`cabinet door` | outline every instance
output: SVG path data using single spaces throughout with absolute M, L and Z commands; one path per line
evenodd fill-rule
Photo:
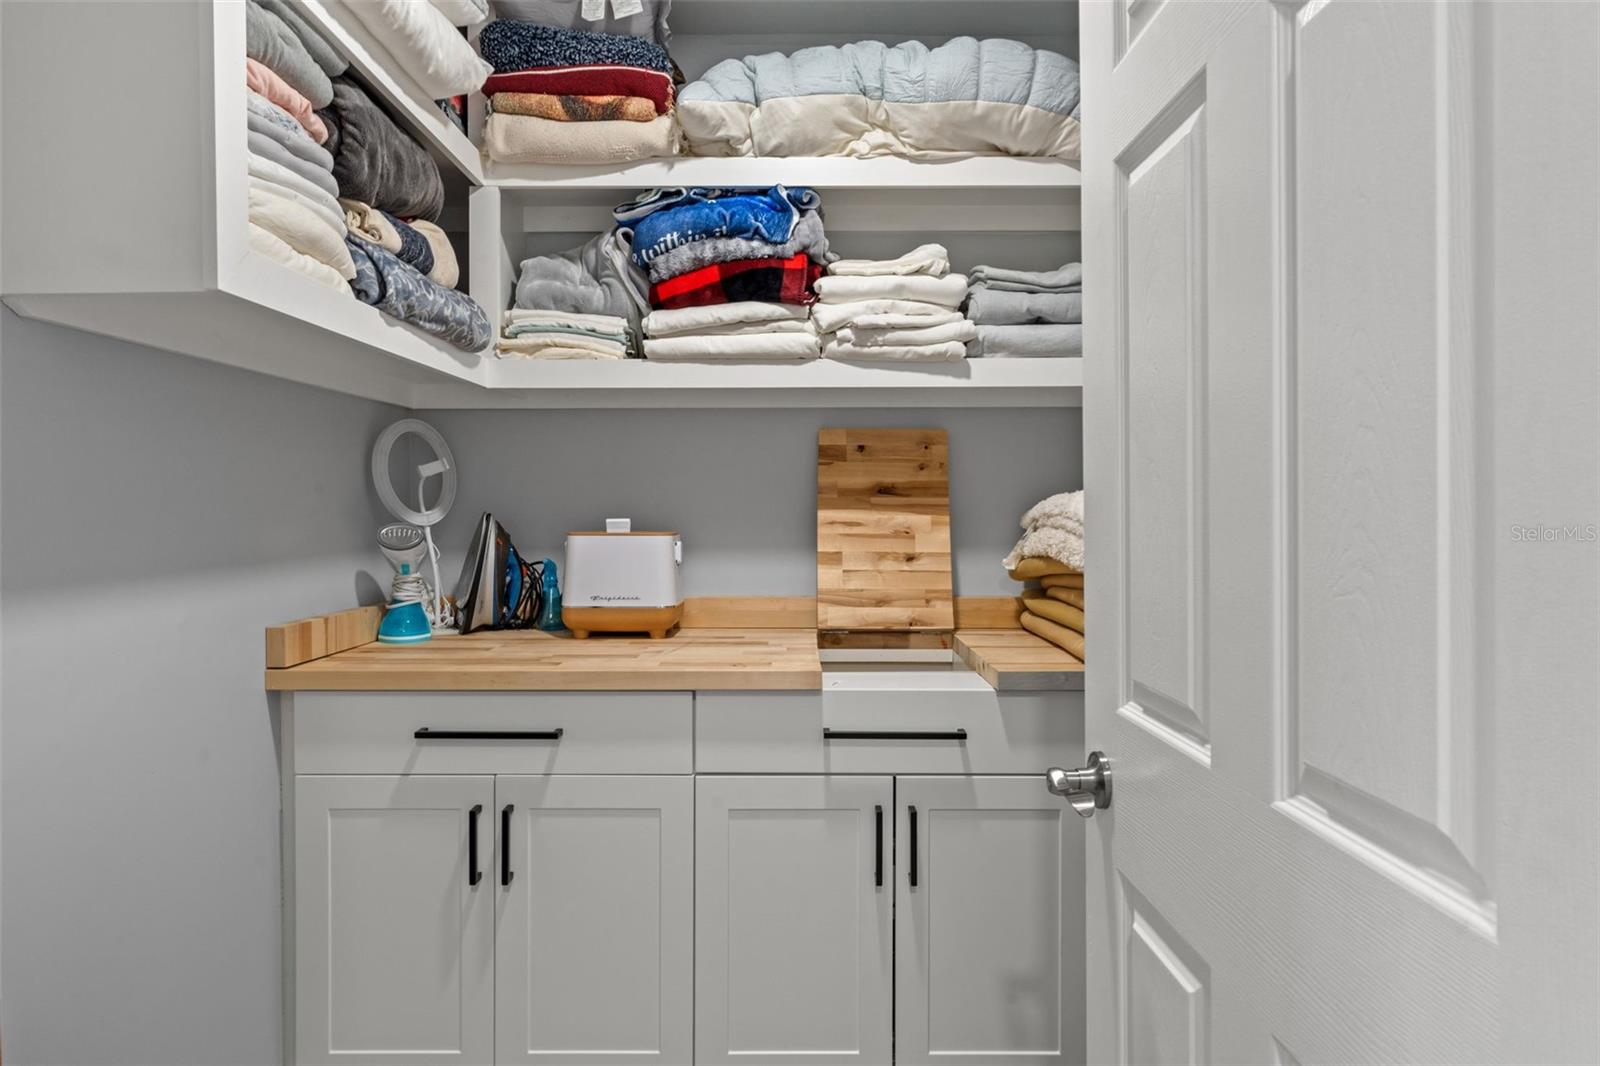
M 493 888 L 491 877 L 493 778 L 485 776 L 302 776 L 295 781 L 295 1061 L 303 1065 L 378 1063 L 395 1065 L 493 1062 Z M 474 821 L 480 878 L 473 885 L 471 857 Z
M 896 1061 L 901 1064 L 1060 1064 L 1083 1062 L 1083 821 L 1034 777 L 897 777 L 896 782 Z
M 891 881 L 889 843 L 893 788 L 890 777 L 818 777 L 698 777 L 696 791 L 696 1063 L 854 1063 L 863 1066 L 886 1066 L 891 1060 Z
M 496 778 L 494 824 L 501 841 L 491 876 L 499 907 L 496 943 L 496 1062 L 545 1064 L 688 1063 L 692 1055 L 693 785 L 692 777 L 504 776 Z

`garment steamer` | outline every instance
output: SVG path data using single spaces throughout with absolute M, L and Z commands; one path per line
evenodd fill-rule
M 440 554 L 431 536 L 431 527 L 444 518 L 455 500 L 456 472 L 450 449 L 436 429 L 418 419 L 403 419 L 387 427 L 379 436 L 372 453 L 372 480 L 382 503 L 399 522 L 378 531 L 379 548 L 395 569 L 388 612 L 380 626 L 379 640 L 386 643 L 412 643 L 429 639 L 432 632 L 454 632 L 456 612 L 444 595 L 439 570 Z M 434 458 L 417 466 L 416 509 L 405 505 L 391 483 L 392 453 L 397 440 L 409 434 L 417 436 L 432 449 Z M 430 509 L 425 502 L 428 482 L 435 477 L 441 481 L 435 503 Z M 423 571 L 424 560 L 431 565 L 433 583 L 429 584 Z

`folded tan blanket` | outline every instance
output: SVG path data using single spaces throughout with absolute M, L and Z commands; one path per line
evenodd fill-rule
M 1033 614 L 1064 626 L 1079 633 L 1085 633 L 1084 613 L 1081 607 L 1068 604 L 1038 593 L 1024 593 L 1023 598 L 1026 609 Z
M 616 163 L 676 155 L 678 135 L 673 115 L 661 115 L 648 122 L 613 121 L 591 122 L 564 122 L 530 116 L 495 113 L 488 116 L 484 138 L 486 150 L 491 160 L 506 163 L 550 163 L 571 165 Z
M 529 116 L 564 122 L 589 121 L 621 121 L 650 122 L 658 116 L 654 102 L 648 98 L 620 95 L 564 95 L 524 92 L 493 93 L 489 101 L 495 113 Z
M 1084 590 L 1080 587 L 1047 587 L 1042 590 L 1048 597 L 1081 609 L 1085 606 L 1084 599 Z
M 1085 661 L 1084 635 L 1034 614 L 1030 611 L 1024 611 L 1021 616 L 1021 623 L 1024 629 L 1061 648 L 1081 661 Z
M 398 231 L 383 213 L 360 201 L 341 197 L 338 202 L 344 210 L 346 223 L 351 235 L 384 248 L 397 255 L 401 251 L 402 241 Z
M 1046 574 L 1039 577 L 1040 585 L 1047 590 L 1056 589 L 1073 589 L 1082 590 L 1084 586 L 1084 575 L 1080 573 L 1070 573 L 1068 574 Z
M 1082 571 L 1051 558 L 1045 557 L 1029 557 L 1019 560 L 1009 573 L 1013 580 L 1022 581 L 1057 575 L 1077 575 L 1081 586 Z

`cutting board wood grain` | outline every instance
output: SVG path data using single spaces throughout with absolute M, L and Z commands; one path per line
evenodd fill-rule
M 948 432 L 928 429 L 821 429 L 818 439 L 818 628 L 823 630 L 897 632 L 954 630 L 949 507 Z

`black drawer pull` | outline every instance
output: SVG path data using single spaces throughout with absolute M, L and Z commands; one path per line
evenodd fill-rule
M 917 808 L 913 805 L 908 805 L 909 841 L 909 861 L 908 882 L 910 888 L 918 887 L 918 835 Z
M 883 809 L 881 805 L 875 805 L 875 887 L 882 887 L 883 883 Z
M 506 804 L 501 811 L 501 874 L 500 883 L 502 887 L 509 886 L 515 874 L 510 867 L 511 823 L 511 816 L 514 809 L 514 805 Z
M 835 740 L 929 740 L 963 742 L 967 739 L 967 730 L 959 728 L 947 731 L 888 731 L 870 730 L 854 731 L 823 728 L 823 737 L 824 741 Z
M 460 739 L 483 740 L 540 740 L 559 741 L 565 732 L 563 728 L 544 731 L 470 730 L 435 730 L 428 727 L 421 727 L 414 732 L 413 737 L 418 740 L 455 740 Z
M 482 872 L 479 866 L 478 843 L 478 819 L 483 809 L 480 803 L 469 809 L 469 838 L 468 843 L 469 857 L 469 885 L 474 887 L 481 881 Z

